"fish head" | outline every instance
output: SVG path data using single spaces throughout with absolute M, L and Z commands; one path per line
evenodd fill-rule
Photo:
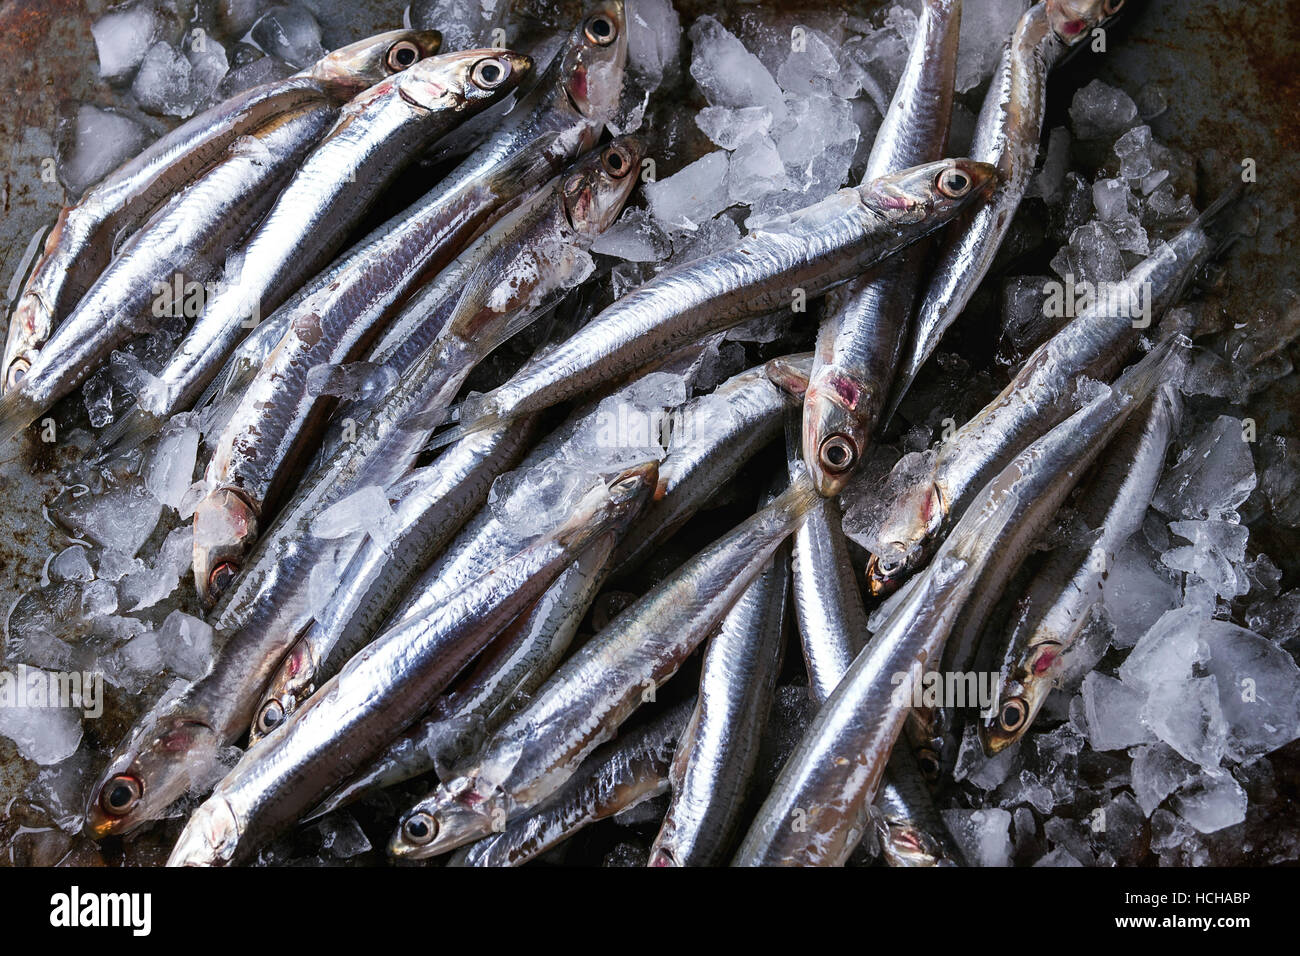
M 556 532 L 556 537 L 575 549 L 584 548 L 587 543 L 603 534 L 619 535 L 637 517 L 648 502 L 652 500 L 658 483 L 659 463 L 655 460 L 648 460 L 609 476 L 605 476 L 577 502 L 570 516 Z
M 977 726 L 978 736 L 986 754 L 993 756 L 1020 740 L 1031 725 L 1053 687 L 1058 673 L 1063 645 L 1057 639 L 1037 641 L 1026 650 L 1013 651 L 1014 656 L 1003 665 L 995 697 L 986 713 L 982 714 Z
M 586 118 L 603 122 L 613 117 L 619 102 L 627 59 L 627 26 L 624 0 L 604 0 L 591 5 L 581 23 L 572 31 L 562 54 L 559 81 L 573 106 Z
M 223 487 L 216 489 L 199 502 L 194 515 L 195 536 L 193 558 L 193 570 L 197 593 L 207 608 L 212 608 L 241 572 L 259 531 L 259 511 L 247 497 L 236 489 Z
M 308 640 L 299 639 L 285 657 L 276 673 L 268 684 L 249 731 L 249 743 L 250 747 L 282 724 L 309 696 L 313 688 L 317 662 Z
M 580 234 L 595 237 L 609 227 L 618 216 L 638 181 L 641 160 L 644 155 L 644 145 L 638 138 L 625 136 L 617 138 L 598 150 L 583 157 L 566 172 L 562 187 L 562 200 L 567 218 L 572 228 Z
M 505 821 L 505 813 L 494 809 L 490 801 L 481 799 L 471 779 L 462 777 L 441 786 L 430 796 L 416 804 L 402 819 L 390 840 L 388 848 L 390 855 L 397 859 L 414 860 L 430 858 L 500 830 Z
M 532 59 L 526 55 L 507 50 L 483 48 L 447 54 L 425 60 L 388 81 L 406 101 L 417 108 L 432 111 L 457 111 L 476 112 L 496 102 L 515 89 L 532 71 Z
M 238 845 L 240 831 L 236 817 L 228 802 L 223 798 L 215 796 L 206 801 L 193 811 L 181 832 L 166 865 L 170 867 L 183 866 L 223 866 L 231 863 Z
M 867 582 L 873 597 L 883 597 L 893 593 L 925 564 L 933 552 L 939 531 L 947 519 L 948 510 L 945 497 L 938 485 L 931 481 L 921 481 L 905 490 L 891 505 L 874 537 L 878 543 L 867 564 Z
M 204 784 L 215 765 L 220 743 L 217 734 L 206 724 L 181 715 L 165 713 L 160 716 L 147 718 L 117 753 L 97 780 L 89 794 L 85 814 L 85 830 L 94 839 L 124 835 L 151 821 L 162 818 L 171 805 L 195 786 Z
M 877 824 L 882 854 L 891 867 L 928 867 L 957 866 L 956 862 L 950 859 L 947 852 L 938 840 L 918 826 L 902 821 L 882 820 Z
M 993 165 L 965 158 L 956 158 L 921 165 L 884 176 L 860 187 L 859 194 L 864 204 L 887 220 L 902 226 L 930 220 L 937 225 L 952 219 L 967 207 L 984 198 L 999 180 L 998 170 Z
M 30 293 L 23 296 L 11 314 L 4 356 L 3 378 L 0 382 L 0 395 L 16 388 L 33 366 L 39 356 L 39 344 L 48 340 L 53 325 L 50 311 L 39 296 Z
M 1046 12 L 1050 28 L 1066 46 L 1074 46 L 1090 36 L 1095 28 L 1103 26 L 1119 15 L 1126 5 L 1126 0 L 1046 0 Z
M 437 53 L 441 47 L 443 36 L 436 30 L 403 29 L 381 33 L 335 50 L 319 60 L 304 72 L 323 85 L 333 96 L 345 100 Z
M 873 416 L 864 416 L 860 410 L 879 408 L 881 399 L 872 383 L 866 382 L 833 365 L 823 365 L 815 371 L 808 385 L 803 407 L 803 443 L 805 462 L 818 493 L 824 497 L 833 497 L 840 494 L 859 463 L 864 458 L 874 425 Z

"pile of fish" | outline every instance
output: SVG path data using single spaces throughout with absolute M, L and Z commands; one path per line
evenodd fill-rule
M 1254 208 L 1237 167 L 1196 162 L 1151 137 L 1163 94 L 1089 83 L 1074 94 L 1069 128 L 1044 128 L 1055 67 L 1106 39 L 1125 0 L 920 0 L 822 28 L 700 16 L 686 25 L 667 0 L 595 0 L 539 18 L 503 4 L 415 4 L 405 27 L 325 53 L 291 4 L 243 27 L 274 68 L 236 92 L 210 51 L 147 48 L 134 65 L 111 66 L 143 5 L 117 9 L 102 20 L 101 69 L 182 122 L 69 204 L 21 273 L 4 355 L 0 442 L 69 448 L 48 513 L 72 538 L 7 620 L 5 666 L 101 674 L 125 715 L 110 732 L 53 709 L 0 714 L 0 731 L 43 770 L 25 798 L 62 836 L 52 860 L 124 859 L 185 865 L 377 862 L 384 857 L 483 867 L 547 860 L 616 865 L 1060 865 L 1171 864 L 1300 858 L 1300 826 L 1279 816 L 1269 755 L 1300 737 L 1299 599 L 1242 521 L 1258 500 L 1251 422 L 1220 412 L 1291 371 L 1283 350 L 1300 328 L 1294 296 L 1265 329 L 1242 319 L 1226 334 L 1214 306 L 1216 267 L 1252 236 Z M 948 350 L 992 309 L 999 331 L 982 368 Z M 1056 276 L 1013 276 L 1008 267 L 1042 246 Z M 184 65 L 186 96 L 156 95 L 170 62 Z

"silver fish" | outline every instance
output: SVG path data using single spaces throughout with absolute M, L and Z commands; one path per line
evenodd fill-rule
M 453 866 L 496 867 L 519 866 L 548 851 L 589 824 L 616 815 L 667 791 L 674 750 L 686 730 L 693 703 L 689 701 L 675 705 L 657 718 L 601 747 L 585 760 L 561 789 L 528 815 L 510 822 L 504 830 L 466 847 L 448 863 Z
M 774 696 L 785 635 L 790 569 L 789 545 L 779 547 L 768 564 L 727 613 L 704 653 L 698 699 L 672 759 L 670 775 L 672 798 L 650 852 L 649 867 L 725 865 L 740 830 L 757 763 L 759 746 Z
M 1080 496 L 1080 511 L 1088 527 L 1098 532 L 1088 548 L 1063 548 L 1052 554 L 1032 581 L 1019 604 L 997 660 L 1000 676 L 995 702 L 977 728 L 986 752 L 995 754 L 1021 738 L 1032 723 L 1062 672 L 1064 660 L 1086 623 L 1091 608 L 1101 600 L 1103 582 L 1119 550 L 1140 527 L 1162 473 L 1170 440 L 1178 427 L 1182 403 L 1175 387 L 1166 386 L 1127 424 L 1099 464 L 1097 474 Z
M 1002 590 L 1083 473 L 1127 419 L 1165 379 L 1190 343 L 1180 335 L 1166 340 L 1108 390 L 1021 453 L 981 491 L 920 579 L 912 586 L 820 710 L 762 806 L 734 861 L 738 865 L 842 865 L 864 834 L 864 811 L 874 800 L 887 763 L 911 707 L 913 690 L 926 670 L 941 658 L 943 646 L 960 617 L 972 629 L 980 627 Z
M 823 496 L 837 496 L 867 450 L 900 358 L 926 247 L 923 242 L 901 254 L 897 260 L 828 293 L 825 313 L 818 334 L 816 356 L 803 417 L 805 458 L 811 477 Z M 863 182 L 915 165 L 937 161 L 945 154 L 954 90 L 962 0 L 926 0 L 922 5 L 909 56 L 870 153 Z
M 522 372 L 491 392 L 464 402 L 459 416 L 466 427 L 483 427 L 492 421 L 538 410 L 570 398 L 601 383 L 631 373 L 652 358 L 753 317 L 789 307 L 798 291 L 813 297 L 858 274 L 950 221 L 963 209 L 979 201 L 992 186 L 996 174 L 991 166 L 957 158 L 914 168 L 835 193 L 813 206 L 769 222 L 729 248 L 667 270 L 617 301 L 555 351 L 544 365 Z
M 195 116 L 156 141 L 86 193 L 76 205 L 63 209 L 10 320 L 0 392 L 10 390 L 32 367 L 56 326 L 60 324 L 107 266 L 114 250 L 174 193 L 215 164 L 236 139 L 279 117 L 313 105 L 340 105 L 364 89 L 438 51 L 442 36 L 435 30 L 399 30 L 380 34 L 336 50 L 291 77 L 251 88 Z
M 339 782 L 378 755 L 389 740 L 417 718 L 425 706 L 498 633 L 553 581 L 588 544 L 625 526 L 645 502 L 655 481 L 656 466 L 654 462 L 632 468 L 585 494 L 561 529 L 492 570 L 441 608 L 438 615 L 394 626 L 355 657 L 306 704 L 247 754 L 193 814 L 178 839 L 167 865 L 223 865 L 233 862 L 294 821 Z
M 1136 345 L 1142 328 L 1152 325 L 1183 294 L 1196 271 L 1234 239 L 1223 216 L 1239 194 L 1230 192 L 1212 204 L 1198 220 L 1134 268 L 1106 294 L 1078 314 L 1030 357 L 998 397 L 930 453 L 933 461 L 906 456 L 895 467 L 890 481 L 905 486 L 872 531 L 873 555 L 868 564 L 868 581 L 874 595 L 888 594 L 926 562 L 946 532 L 971 499 L 1014 455 L 1065 417 L 1079 376 L 1109 381 Z M 920 477 L 910 476 L 919 467 Z
M 391 181 L 428 146 L 464 120 L 506 97 L 532 69 L 526 56 L 483 48 L 429 58 L 363 92 L 345 106 L 333 128 L 307 157 L 249 240 L 232 256 L 220 286 L 157 379 L 139 397 L 139 404 L 103 435 L 103 444 L 127 450 L 153 434 L 173 414 L 190 406 L 242 335 L 327 263 Z
M 210 603 L 230 580 L 230 572 L 212 577 L 224 564 L 239 567 L 276 497 L 297 477 L 304 451 L 323 423 L 323 403 L 306 390 L 307 372 L 318 364 L 339 364 L 359 359 L 384 320 L 423 279 L 445 267 L 489 221 L 553 177 L 596 138 L 620 88 L 626 47 L 622 0 L 603 0 L 571 35 L 568 48 L 500 130 L 420 201 L 355 247 L 345 263 L 328 272 L 334 279 L 301 300 L 281 341 L 231 417 L 207 472 L 209 494 L 198 510 L 211 520 L 213 546 L 196 549 L 195 568 L 198 591 Z M 224 542 L 216 529 L 231 529 Z
M 1022 16 L 1005 48 L 976 124 L 972 157 L 995 165 L 1000 173 L 999 185 L 989 203 L 976 210 L 969 220 L 957 223 L 949 232 L 913 322 L 903 361 L 896 375 L 885 421 L 889 420 L 910 385 L 946 330 L 959 316 L 989 270 L 1027 188 L 1035 166 L 1045 110 L 1048 73 L 1073 50 L 1079 49 L 1097 27 L 1103 27 L 1122 11 L 1126 0 L 1041 0 Z
M 623 612 L 563 664 L 528 706 L 503 723 L 472 761 L 455 769 L 456 775 L 405 815 L 390 842 L 390 853 L 403 858 L 423 858 L 438 855 L 491 832 L 494 826 L 528 811 L 558 789 L 595 747 L 614 736 L 619 726 L 672 675 L 718 623 L 798 524 L 817 496 L 808 482 L 797 482 L 772 503 L 700 553 Z

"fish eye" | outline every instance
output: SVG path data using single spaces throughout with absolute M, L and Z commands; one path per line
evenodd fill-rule
M 819 462 L 825 470 L 837 474 L 847 471 L 854 465 L 857 459 L 857 451 L 853 443 L 844 435 L 836 434 L 828 437 L 824 440 L 819 448 L 818 455 Z
M 954 199 L 960 198 L 969 192 L 973 184 L 972 178 L 967 174 L 959 169 L 949 168 L 940 173 L 936 180 L 936 187 L 940 193 L 949 198 Z
M 998 724 L 1004 733 L 1015 733 L 1023 727 L 1027 719 L 1028 713 L 1027 708 L 1022 700 L 1018 698 L 1012 698 L 1004 703 L 998 714 Z
M 219 564 L 211 571 L 209 578 L 209 591 L 213 598 L 220 596 L 229 586 L 237 575 L 239 568 L 235 563 L 226 561 Z
M 612 43 L 617 37 L 617 28 L 611 19 L 603 14 L 596 14 L 588 19 L 584 27 L 584 33 L 591 42 L 601 46 L 606 46 Z
M 141 798 L 142 790 L 140 783 L 134 776 L 121 774 L 110 779 L 102 788 L 99 803 L 102 810 L 112 816 L 122 816 L 131 811 Z
M 285 713 L 282 705 L 277 699 L 273 698 L 266 703 L 258 714 L 257 723 L 258 730 L 264 734 L 269 733 L 285 719 Z
M 385 61 L 387 68 L 395 72 L 400 72 L 415 63 L 419 58 L 419 49 L 412 41 L 404 40 L 396 43 L 388 50 Z
M 16 358 L 10 365 L 8 373 L 9 385 L 14 386 L 18 384 L 24 377 L 30 369 L 30 362 L 24 358 Z
M 402 823 L 402 836 L 408 842 L 417 846 L 427 845 L 435 838 L 438 829 L 436 821 L 430 814 L 421 811 L 411 815 Z
M 897 554 L 888 556 L 881 554 L 875 555 L 876 561 L 876 568 L 880 575 L 884 577 L 889 577 L 901 570 L 903 566 L 903 561 L 901 556 Z
M 624 177 L 632 167 L 631 158 L 621 146 L 610 146 L 602 155 L 602 166 L 608 174 L 616 179 Z
M 473 82 L 478 86 L 484 89 L 494 89 L 506 80 L 508 71 L 498 59 L 484 59 L 475 64 L 471 76 Z

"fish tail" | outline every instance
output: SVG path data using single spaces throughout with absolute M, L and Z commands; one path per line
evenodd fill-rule
M 1237 182 L 1209 204 L 1196 220 L 1196 225 L 1214 241 L 1213 257 L 1219 256 L 1241 239 L 1254 235 L 1258 228 L 1258 217 L 1254 209 L 1241 203 L 1248 191 L 1246 183 Z
M 42 406 L 28 397 L 23 391 L 15 390 L 0 396 L 0 446 L 19 434 L 38 418 L 43 410 Z
M 494 428 L 503 418 L 491 404 L 486 394 L 472 394 L 462 402 L 447 409 L 445 421 L 458 423 L 432 437 L 426 447 L 429 451 L 442 448 L 469 436 Z
M 162 419 L 146 411 L 137 404 L 125 414 L 101 433 L 101 452 L 98 460 L 102 461 L 110 457 L 131 451 L 155 434 L 161 428 Z
M 1174 332 L 1163 339 L 1140 361 L 1125 371 L 1116 382 L 1114 387 L 1115 393 L 1132 398 L 1138 404 L 1145 401 L 1157 388 L 1166 383 L 1175 386 L 1180 384 L 1186 371 L 1192 342 L 1185 334 Z

